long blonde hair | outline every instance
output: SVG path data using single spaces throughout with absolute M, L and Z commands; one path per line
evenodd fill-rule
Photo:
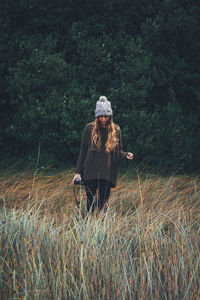
M 118 140 L 116 132 L 118 127 L 113 122 L 112 116 L 108 124 L 108 136 L 107 141 L 105 145 L 105 148 L 106 152 L 110 152 L 114 150 L 117 146 L 119 141 Z M 91 137 L 91 142 L 93 146 L 96 146 L 97 150 L 101 151 L 101 147 L 102 137 L 100 131 L 100 124 L 98 120 L 98 118 L 97 117 L 93 123 L 93 127 Z

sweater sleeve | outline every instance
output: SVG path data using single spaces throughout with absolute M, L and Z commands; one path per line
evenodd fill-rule
M 121 129 L 119 127 L 119 153 L 120 159 L 123 159 L 127 157 L 128 152 L 124 152 L 123 150 L 122 137 L 121 133 Z
M 87 124 L 84 129 L 83 135 L 82 137 L 81 146 L 77 162 L 76 167 L 76 173 L 78 174 L 82 174 L 83 168 L 83 164 L 87 154 L 88 148 L 88 135 Z

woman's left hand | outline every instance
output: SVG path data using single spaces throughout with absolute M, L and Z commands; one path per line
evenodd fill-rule
M 133 158 L 133 153 L 129 152 L 128 153 L 126 157 L 127 159 L 132 160 Z

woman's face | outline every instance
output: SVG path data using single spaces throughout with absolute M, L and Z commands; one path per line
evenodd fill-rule
M 106 126 L 110 116 L 98 116 L 98 119 L 102 127 L 103 125 L 103 127 Z

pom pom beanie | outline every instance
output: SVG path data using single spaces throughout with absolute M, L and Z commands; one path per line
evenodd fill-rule
M 100 96 L 99 100 L 96 102 L 95 117 L 102 116 L 111 116 L 113 115 L 113 111 L 112 110 L 110 101 L 108 101 L 108 99 L 104 96 Z

